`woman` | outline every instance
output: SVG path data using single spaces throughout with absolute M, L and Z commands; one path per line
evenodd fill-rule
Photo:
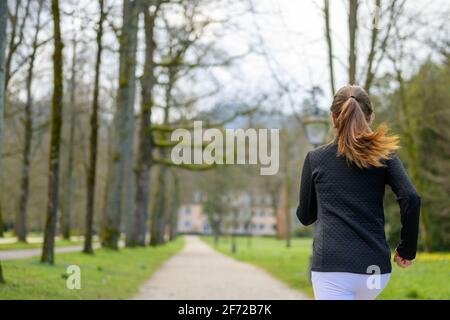
M 304 162 L 300 188 L 300 204 L 297 210 L 297 216 L 302 224 L 311 226 L 315 221 L 312 267 L 311 275 L 315 298 L 333 300 L 374 299 L 386 286 L 391 272 L 390 251 L 384 232 L 384 219 L 383 200 L 386 184 L 390 186 L 396 195 L 400 207 L 401 221 L 401 240 L 395 252 L 394 261 L 402 268 L 408 267 L 416 256 L 420 205 L 420 198 L 408 178 L 401 161 L 395 154 L 398 144 L 398 136 L 387 136 L 387 128 L 383 125 L 373 131 L 370 126 L 374 118 L 373 108 L 366 92 L 361 87 L 348 85 L 336 92 L 331 108 L 332 121 L 337 134 L 333 142 L 308 153 Z

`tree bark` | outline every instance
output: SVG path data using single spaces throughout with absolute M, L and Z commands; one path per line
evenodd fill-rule
M 32 51 L 29 57 L 29 64 L 26 82 L 26 89 L 27 95 L 25 107 L 25 124 L 24 128 L 25 130 L 24 139 L 25 137 L 23 152 L 22 156 L 23 156 L 21 184 L 21 193 L 19 206 L 19 210 L 16 217 L 15 232 L 19 242 L 26 242 L 27 232 L 27 209 L 29 190 L 30 168 L 32 136 L 33 132 L 32 97 L 32 85 L 34 73 L 34 66 L 38 45 L 38 38 L 41 27 L 41 23 L 40 23 L 43 0 L 38 1 L 37 20 L 35 28 L 35 31 L 32 43 Z
M 56 232 L 56 225 L 58 206 L 58 193 L 60 149 L 60 145 L 62 122 L 63 98 L 63 57 L 62 53 L 63 45 L 61 37 L 59 0 L 51 0 L 51 9 L 54 27 L 54 45 L 53 66 L 54 88 L 52 102 L 51 137 L 50 142 L 49 169 L 48 194 L 48 203 L 43 248 L 41 262 L 52 264 L 54 263 L 54 239 Z
M 104 220 L 101 237 L 103 246 L 113 249 L 118 249 L 118 245 L 120 234 L 122 215 L 126 215 L 127 219 L 127 234 L 129 233 L 132 225 L 132 217 L 134 213 L 132 210 L 133 199 L 133 151 L 134 117 L 135 76 L 136 62 L 137 34 L 138 14 L 137 1 L 128 0 L 124 0 L 123 5 L 123 21 L 122 32 L 120 38 L 120 54 L 119 83 L 117 103 L 117 109 L 115 115 L 115 137 L 111 168 L 111 179 L 107 195 L 106 211 L 104 215 Z
M 150 243 L 151 246 L 155 246 L 163 244 L 165 241 L 165 230 L 167 222 L 166 205 L 166 192 L 167 166 L 161 165 L 159 169 L 158 176 L 158 187 L 155 199 L 154 211 L 152 215 Z
M 166 194 L 167 168 L 165 165 L 161 165 L 158 174 L 158 188 L 156 194 L 156 200 L 152 216 L 150 240 L 150 245 L 154 246 L 163 244 L 165 241 L 165 231 L 168 219 L 168 215 L 166 205 Z M 163 124 L 166 125 L 169 123 L 170 107 L 172 91 L 175 81 L 176 67 L 172 66 L 168 66 L 168 82 L 165 94 L 165 104 L 164 109 Z M 161 155 L 163 159 L 168 158 L 167 149 L 163 148 L 161 151 Z
M 169 239 L 172 240 L 170 241 L 175 240 L 178 234 L 177 230 L 178 224 L 178 211 L 180 204 L 180 182 L 177 173 L 172 170 L 171 169 L 173 176 L 173 195 L 169 221 L 170 229 Z
M 98 131 L 99 88 L 99 82 L 102 51 L 103 47 L 102 43 L 103 31 L 103 23 L 106 17 L 104 9 L 104 0 L 99 0 L 99 5 L 100 15 L 98 23 L 98 28 L 96 40 L 97 44 L 97 52 L 95 68 L 95 73 L 94 88 L 92 112 L 90 122 L 91 126 L 89 166 L 87 180 L 87 200 L 86 221 L 85 240 L 83 252 L 88 253 L 93 253 L 92 239 L 93 235 L 94 206 L 95 200 L 96 173 L 97 159 Z
M 64 239 L 69 240 L 71 235 L 72 206 L 73 184 L 74 151 L 75 129 L 77 120 L 76 92 L 77 70 L 76 66 L 77 62 L 77 47 L 78 43 L 75 34 L 74 36 L 72 50 L 71 74 L 70 85 L 70 113 L 69 134 L 67 163 L 62 210 L 61 221 L 61 232 Z
M 1 178 L 2 172 L 1 160 L 2 161 L 3 129 L 4 106 L 5 100 L 5 56 L 6 40 L 7 36 L 6 32 L 7 26 L 7 1 L 0 1 L 0 186 L 3 179 Z M 5 282 L 3 274 L 2 265 L 0 260 L 0 284 Z M 2 215 L 1 210 L 1 204 L 0 206 L 0 234 L 3 235 Z
M 285 141 L 282 152 L 283 152 L 283 165 L 284 169 L 282 185 L 282 191 L 283 189 L 282 195 L 280 198 L 280 203 L 284 212 L 285 216 L 286 232 L 286 246 L 287 248 L 291 247 L 291 234 L 292 228 L 290 208 L 290 188 L 291 186 L 289 173 L 290 155 L 290 145 L 288 141 L 289 137 L 286 131 L 285 137 Z
M 1 263 L 1 260 L 0 263 L 0 284 L 4 284 L 5 282 L 4 276 L 3 275 L 3 271 Z
M 159 5 L 159 0 L 156 4 L 156 9 L 150 14 L 149 7 L 155 1 L 147 1 L 143 7 L 145 36 L 145 53 L 144 72 L 141 81 L 141 93 L 142 97 L 141 108 L 139 136 L 139 145 L 137 157 L 136 172 L 136 193 L 135 197 L 134 229 L 131 238 L 127 242 L 128 247 L 137 245 L 142 246 L 146 246 L 146 239 L 148 212 L 150 189 L 150 177 L 152 146 L 152 140 L 150 132 L 153 101 L 153 89 L 155 81 L 154 70 L 154 54 L 155 48 L 154 33 L 155 21 Z
M 371 86 L 374 78 L 373 67 L 375 55 L 377 50 L 376 49 L 376 45 L 378 37 L 378 26 L 375 25 L 376 21 L 373 21 L 371 36 L 371 44 L 369 53 L 367 61 L 367 66 L 368 64 L 367 71 L 365 85 L 365 89 L 369 94 L 370 92 Z M 381 8 L 381 0 L 375 0 L 375 4 L 376 8 L 375 10 L 380 10 Z
M 328 60 L 329 66 L 330 80 L 331 92 L 333 96 L 336 91 L 335 90 L 334 65 L 334 61 L 333 48 L 331 30 L 330 23 L 330 19 L 329 0 L 324 0 L 324 8 L 325 28 L 325 32 L 328 50 Z
M 3 217 L 2 208 L 0 205 L 0 238 L 4 237 L 4 228 Z M 1 204 L 1 200 L 0 202 Z
M 356 46 L 356 40 L 358 25 L 357 21 L 358 7 L 358 0 L 349 0 L 349 84 L 356 84 L 356 69 L 357 65 Z

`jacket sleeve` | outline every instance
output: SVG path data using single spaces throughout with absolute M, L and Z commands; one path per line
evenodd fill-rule
M 298 218 L 303 225 L 307 226 L 313 224 L 317 219 L 317 203 L 316 192 L 312 173 L 312 169 L 310 161 L 310 154 L 308 153 L 305 159 L 302 171 L 300 186 L 299 205 L 296 212 Z
M 387 161 L 387 166 L 386 183 L 391 187 L 397 198 L 397 201 L 400 207 L 401 221 L 401 236 L 400 243 L 397 248 L 398 254 L 402 257 L 409 260 L 413 260 L 416 256 L 419 227 L 420 204 L 421 200 L 415 189 L 408 178 L 406 171 L 401 161 L 396 154 L 391 159 Z

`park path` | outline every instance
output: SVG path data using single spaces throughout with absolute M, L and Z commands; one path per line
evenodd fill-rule
M 6 250 L 0 251 L 0 260 L 10 260 L 27 258 L 36 256 L 40 256 L 42 252 L 42 248 L 35 248 L 31 249 L 24 249 L 10 250 Z M 64 253 L 81 251 L 83 249 L 82 245 L 75 245 L 77 246 L 55 247 L 55 253 Z M 94 244 L 94 250 L 100 247 L 99 243 Z
M 43 242 L 43 237 L 41 236 L 27 236 L 27 243 L 32 244 L 37 244 L 35 243 L 42 244 Z M 16 237 L 6 237 L 4 238 L 0 238 L 0 245 L 5 244 L 10 244 L 18 242 Z M 71 241 L 82 241 L 84 237 L 80 236 L 71 236 Z M 61 239 L 61 237 L 55 237 L 55 240 L 57 240 Z
M 273 277 L 263 270 L 255 266 L 238 261 L 216 251 L 202 241 L 196 236 L 185 236 L 185 246 L 181 251 L 164 263 L 140 289 L 139 293 L 133 298 L 138 300 L 157 299 L 169 299 L 192 300 L 196 299 L 221 300 L 261 300 L 270 299 L 303 300 L 308 298 L 303 294 L 290 288 Z

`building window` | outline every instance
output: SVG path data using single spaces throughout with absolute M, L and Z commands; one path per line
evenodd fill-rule
M 185 214 L 189 215 L 191 212 L 191 207 L 187 206 L 185 209 Z
M 261 230 L 265 228 L 265 225 L 264 224 L 260 224 L 260 228 Z
M 191 226 L 191 222 L 189 221 L 185 221 L 184 224 L 185 228 L 190 228 Z

